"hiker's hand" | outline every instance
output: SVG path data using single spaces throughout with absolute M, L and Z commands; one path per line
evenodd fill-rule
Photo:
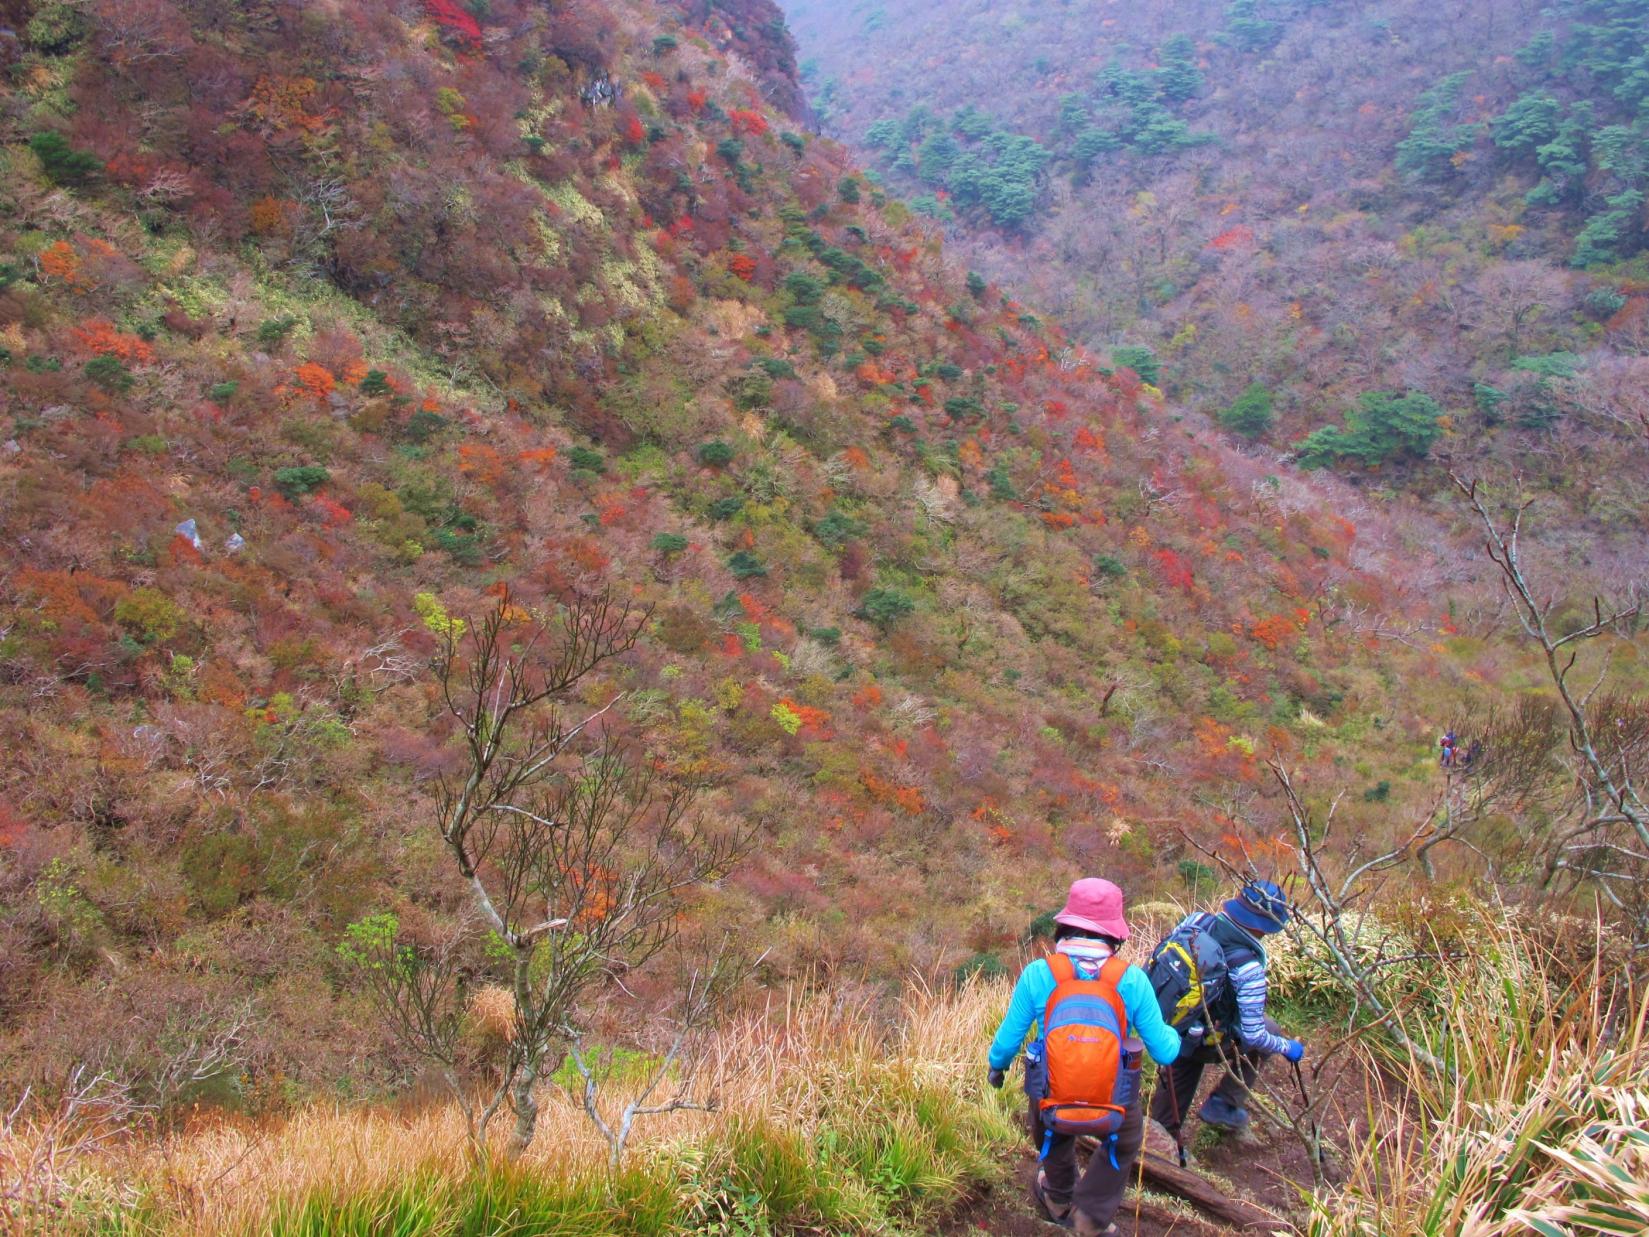
M 988 1074 L 988 1081 L 992 1088 L 999 1089 L 1003 1087 L 1005 1080 L 1005 1073 L 1002 1069 L 991 1068 Z
M 1290 1039 L 1282 1053 L 1290 1063 L 1298 1063 L 1303 1057 L 1305 1053 L 1305 1046 L 1300 1040 Z

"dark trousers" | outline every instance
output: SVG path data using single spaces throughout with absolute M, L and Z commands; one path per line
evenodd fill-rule
M 1110 1155 L 1103 1141 L 1094 1152 L 1085 1171 L 1078 1177 L 1075 1137 L 1054 1134 L 1048 1144 L 1048 1153 L 1041 1166 L 1047 1177 L 1046 1198 L 1057 1207 L 1072 1203 L 1102 1230 L 1109 1224 L 1120 1207 L 1127 1184 L 1143 1142 L 1145 1109 L 1142 1102 L 1137 1100 L 1127 1111 L 1115 1145 L 1116 1168 L 1112 1166 Z M 1028 1129 L 1039 1153 L 1044 1143 L 1045 1131 L 1040 1118 L 1039 1101 L 1032 1097 L 1028 1103 Z
M 1258 1075 L 1265 1054 L 1241 1051 L 1233 1034 L 1227 1033 L 1217 1044 L 1200 1046 L 1179 1056 L 1172 1065 L 1159 1070 L 1149 1115 L 1173 1134 L 1177 1134 L 1194 1104 L 1204 1070 L 1209 1065 L 1222 1065 L 1226 1072 L 1212 1093 L 1232 1108 L 1241 1108 L 1246 1102 L 1250 1088 Z M 1268 1018 L 1267 1028 L 1280 1035 L 1282 1030 Z

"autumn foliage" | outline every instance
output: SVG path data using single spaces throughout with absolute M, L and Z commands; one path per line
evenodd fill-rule
M 482 33 L 476 17 L 457 0 L 423 0 L 425 8 L 431 18 L 443 29 L 462 41 L 473 45 L 480 44 Z
M 761 857 L 707 896 L 706 917 L 771 944 L 765 974 L 893 973 L 918 951 L 943 971 L 973 951 L 1015 948 L 1018 916 L 1083 864 L 1145 888 L 1174 888 L 1185 843 L 1164 819 L 1211 838 L 1208 803 L 1287 743 L 1331 770 L 1355 742 L 1357 766 L 1410 769 L 1421 721 L 1388 685 L 1394 657 L 1443 691 L 1473 683 L 1430 647 L 1451 599 L 1404 598 L 1407 643 L 1373 643 L 1392 589 L 1385 517 L 1270 484 L 1274 466 L 1225 447 L 1049 318 L 946 260 L 941 242 L 751 79 L 788 71 L 768 5 L 543 5 L 522 0 L 403 7 L 342 0 L 293 23 L 247 19 L 230 37 L 193 7 L 157 0 L 154 54 L 116 56 L 122 6 L 87 6 L 86 50 L 32 51 L 62 84 L 64 141 L 123 171 L 74 189 L 55 184 L 20 134 L 4 137 L 22 214 L 0 216 L 0 531 L 14 558 L 0 579 L 0 801 L 0 1053 L 18 1078 L 48 1078 L 95 1050 L 142 1077 L 179 1008 L 230 1021 L 248 1001 L 261 1031 L 235 1049 L 254 1113 L 341 1085 L 390 1092 L 402 1071 L 335 962 L 347 925 L 391 907 L 424 946 L 456 939 L 460 903 L 426 888 L 433 792 L 457 765 L 456 738 L 428 671 L 447 639 L 506 592 L 523 614 L 556 616 L 572 599 L 610 593 L 647 614 L 631 650 L 576 691 L 621 759 L 701 782 L 708 813 L 761 832 Z M 33 115 L 35 85 L 0 77 L 7 101 Z M 466 940 L 465 973 L 488 974 L 484 943 Z

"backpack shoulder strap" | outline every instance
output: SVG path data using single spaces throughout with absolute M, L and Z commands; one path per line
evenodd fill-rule
M 1054 987 L 1047 997 L 1041 1016 L 1041 1036 L 1045 1039 L 1048 1025 L 1051 1020 L 1054 1009 L 1068 986 L 1078 979 L 1072 960 L 1066 955 L 1054 953 L 1046 960 L 1054 981 Z
M 1234 969 L 1256 959 L 1262 967 L 1268 967 L 1268 960 L 1264 946 L 1256 936 L 1240 927 L 1224 916 L 1210 916 L 1212 933 L 1225 951 L 1230 967 Z
M 1077 979 L 1074 964 L 1069 956 L 1056 952 L 1049 957 L 1047 962 L 1054 979 L 1056 988 Z
M 1127 1008 L 1120 991 L 1120 984 L 1130 965 L 1125 959 L 1113 954 L 1103 965 L 1097 978 L 1103 987 L 1103 994 L 1116 1014 L 1118 1031 L 1124 1039 L 1132 1033 Z
M 1263 941 L 1259 938 L 1251 937 L 1254 956 L 1258 961 L 1263 969 L 1267 969 L 1269 965 L 1269 959 Z

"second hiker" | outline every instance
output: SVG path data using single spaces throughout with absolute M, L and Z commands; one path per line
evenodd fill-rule
M 1266 1055 L 1279 1055 L 1296 1064 L 1304 1054 L 1304 1044 L 1283 1034 L 1280 1027 L 1267 1016 L 1267 957 L 1261 938 L 1281 930 L 1290 918 L 1287 899 L 1276 883 L 1251 880 L 1216 913 L 1193 913 L 1152 954 L 1152 979 L 1166 1001 L 1165 982 L 1172 984 L 1174 955 L 1187 961 L 1178 971 L 1203 971 L 1189 997 L 1182 979 L 1177 993 L 1182 1012 L 1166 1011 L 1186 1035 L 1184 1050 L 1170 1068 L 1159 1076 L 1151 1106 L 1151 1117 L 1183 1148 L 1180 1131 L 1207 1064 L 1224 1065 L 1226 1074 L 1197 1112 L 1206 1125 L 1246 1134 L 1250 1118 L 1244 1103 Z
M 1118 1231 L 1111 1222 L 1120 1205 L 1129 1173 L 1143 1142 L 1144 1110 L 1139 1091 L 1140 1043 L 1161 1066 L 1173 1062 L 1181 1051 L 1180 1035 L 1165 1023 L 1147 974 L 1116 956 L 1129 935 L 1121 890 L 1109 881 L 1091 878 L 1074 882 L 1064 908 L 1057 914 L 1054 956 L 1033 961 L 1022 972 L 989 1053 L 990 1083 L 999 1088 L 1034 1024 L 1041 1027 L 1035 1042 L 1025 1048 L 1029 1130 L 1042 1155 L 1033 1196 L 1047 1218 L 1086 1237 L 1105 1237 Z M 1100 1142 L 1080 1180 L 1077 1175 L 1076 1141 L 1086 1133 Z

